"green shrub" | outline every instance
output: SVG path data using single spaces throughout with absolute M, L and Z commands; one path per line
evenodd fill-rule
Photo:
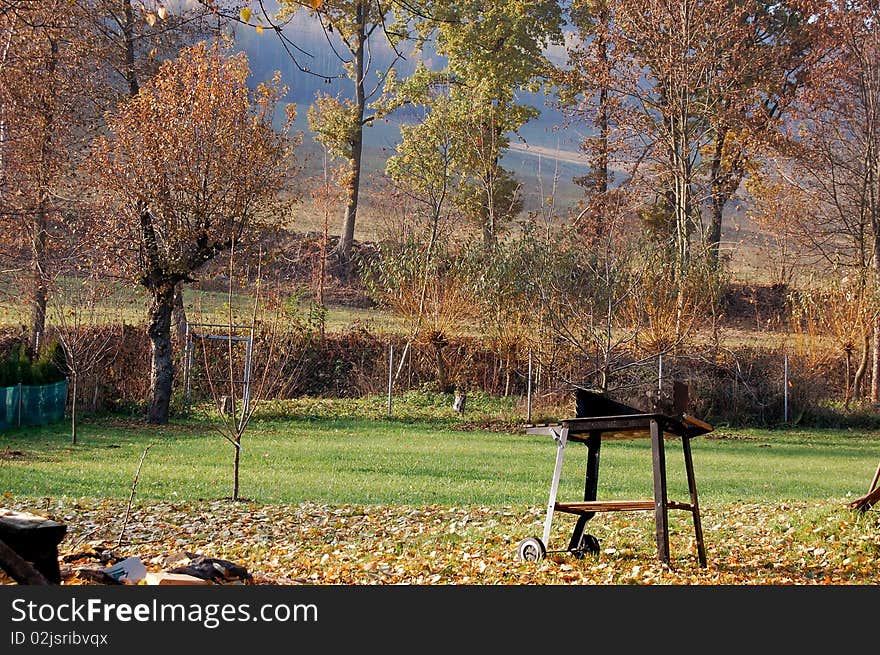
M 12 349 L 7 358 L 0 363 L 0 387 L 6 387 L 18 385 L 42 385 L 56 383 L 66 378 L 66 368 L 63 351 L 58 341 L 51 341 L 42 351 L 36 360 L 32 359 L 23 343 Z

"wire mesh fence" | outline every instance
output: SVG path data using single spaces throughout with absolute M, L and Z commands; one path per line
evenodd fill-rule
M 42 385 L 27 385 L 19 384 L 14 386 L 0 388 L 0 431 L 26 426 L 44 425 L 63 420 L 67 403 L 68 381 L 63 380 L 52 384 Z

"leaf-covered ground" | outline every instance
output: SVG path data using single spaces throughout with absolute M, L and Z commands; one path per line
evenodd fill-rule
M 67 524 L 68 532 L 60 546 L 60 557 L 108 551 L 118 557 L 139 556 L 150 570 L 161 571 L 166 558 L 182 551 L 230 560 L 248 568 L 257 584 L 413 584 L 417 585 L 548 584 L 646 585 L 650 584 L 869 585 L 880 583 L 880 512 L 856 513 L 837 501 L 768 505 L 738 504 L 702 510 L 708 568 L 698 567 L 689 513 L 670 511 L 671 569 L 656 560 L 653 515 L 649 512 L 599 513 L 587 527 L 600 541 L 601 553 L 581 559 L 553 551 L 541 562 L 518 562 L 515 546 L 523 537 L 541 534 L 544 515 L 540 507 L 336 506 L 307 503 L 296 505 L 261 505 L 247 502 L 153 503 L 133 506 L 121 545 L 117 545 L 127 506 L 123 501 L 45 499 L 42 503 L 8 498 L 4 506 L 47 516 Z M 556 514 L 549 549 L 565 548 L 574 517 Z M 68 570 L 64 584 L 84 584 L 72 571 L 90 560 L 87 555 L 61 563 Z

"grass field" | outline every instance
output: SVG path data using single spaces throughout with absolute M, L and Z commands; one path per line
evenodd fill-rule
M 880 432 L 719 430 L 692 442 L 708 563 L 704 569 L 696 561 L 693 527 L 687 512 L 669 512 L 671 566 L 658 562 L 652 511 L 600 513 L 588 524 L 602 551 L 579 560 L 564 551 L 574 517 L 555 515 L 546 559 L 536 563 L 516 560 L 517 542 L 541 534 L 556 448 L 550 438 L 523 434 L 513 401 L 476 396 L 465 419 L 450 412 L 448 398 L 421 393 L 397 401 L 393 420 L 384 416 L 384 398 L 367 398 L 344 402 L 311 398 L 267 407 L 245 436 L 242 458 L 242 502 L 231 503 L 232 447 L 212 430 L 206 414 L 158 428 L 118 417 L 92 418 L 81 423 L 79 444 L 70 445 L 66 424 L 0 434 L 0 489 L 5 507 L 43 514 L 69 526 L 60 548 L 65 584 L 88 584 L 77 572 L 110 553 L 116 558 L 137 556 L 156 572 L 170 554 L 183 551 L 227 559 L 248 567 L 258 584 L 372 584 L 805 585 L 876 585 L 880 579 L 880 524 L 875 511 L 860 514 L 847 508 L 847 501 L 865 492 L 880 455 Z M 603 442 L 598 498 L 651 498 L 651 457 L 647 438 Z M 586 448 L 570 444 L 558 500 L 577 500 L 582 490 Z M 674 438 L 666 442 L 670 500 L 687 500 L 681 455 Z M 133 505 L 127 505 L 138 462 L 147 444 L 152 444 L 141 469 Z
M 270 416 L 252 422 L 245 436 L 241 464 L 242 496 L 263 503 L 454 504 L 495 505 L 545 502 L 555 455 L 553 440 L 520 432 L 473 429 L 482 423 L 478 407 L 468 430 L 455 429 L 461 420 L 438 413 L 420 420 L 404 407 L 398 419 L 381 418 L 381 398 L 371 403 L 342 410 L 342 402 L 307 400 L 289 408 L 290 418 L 280 418 L 277 406 Z M 32 497 L 127 497 L 141 452 L 148 443 L 154 444 L 145 461 L 136 494 L 143 500 L 218 499 L 231 493 L 233 447 L 211 428 L 210 420 L 193 418 L 158 427 L 112 419 L 90 420 L 81 426 L 78 445 L 71 445 L 65 424 L 12 432 L 0 436 L 0 492 Z M 693 449 L 698 487 L 702 504 L 834 499 L 862 496 L 880 457 L 880 433 L 821 430 L 723 431 L 695 439 Z M 602 446 L 600 498 L 651 498 L 651 448 L 647 439 L 609 440 Z M 582 488 L 586 449 L 574 443 L 568 448 L 559 499 L 577 500 Z M 670 498 L 687 499 L 683 462 L 677 439 L 667 441 Z

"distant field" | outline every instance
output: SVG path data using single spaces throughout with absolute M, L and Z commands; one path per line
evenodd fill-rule
M 120 283 L 100 299 L 93 315 L 96 323 L 123 322 L 130 325 L 145 324 L 149 300 L 145 289 Z M 378 310 L 340 305 L 331 305 L 327 307 L 326 326 L 327 331 L 342 331 L 356 324 L 372 330 L 390 331 L 403 330 L 401 320 Z M 228 293 L 188 288 L 184 294 L 187 316 L 190 322 L 227 323 L 230 317 Z M 30 308 L 21 298 L 16 288 L 8 278 L 0 280 L 0 327 L 11 327 L 25 325 L 30 321 Z M 69 312 L 75 303 L 68 291 L 76 286 L 71 280 L 64 279 L 59 282 L 60 292 L 49 299 L 48 324 L 57 324 L 59 311 Z M 232 298 L 232 320 L 236 323 L 250 323 L 254 297 L 242 294 L 234 294 Z M 308 310 L 307 306 L 294 304 L 290 306 L 295 315 L 306 317 Z
M 773 273 L 776 263 L 772 246 L 741 211 L 729 219 L 722 247 L 729 279 L 733 282 L 749 284 L 769 284 L 775 281 Z M 96 314 L 99 320 L 121 321 L 131 325 L 144 324 L 149 300 L 143 287 L 120 283 L 110 287 L 108 293 L 102 296 Z M 330 303 L 326 315 L 326 330 L 343 331 L 356 324 L 373 331 L 401 331 L 405 329 L 402 319 L 377 310 Z M 27 325 L 30 319 L 30 308 L 26 301 L 26 273 L 0 272 L 0 327 Z M 227 292 L 201 290 L 192 284 L 185 291 L 185 306 L 190 322 L 225 323 L 231 317 Z M 380 239 L 387 231 L 387 216 L 397 210 L 372 187 L 363 192 L 356 237 L 361 240 Z M 752 342 L 756 339 L 778 341 L 786 336 L 769 332 L 758 320 L 750 330 L 746 317 L 737 317 L 737 327 L 726 329 L 722 335 L 726 344 L 731 346 Z M 57 292 L 50 294 L 48 323 L 57 323 L 58 312 L 69 312 L 72 307 L 78 306 L 76 280 L 62 277 L 57 283 Z M 307 195 L 295 211 L 293 228 L 302 232 L 320 232 L 323 228 L 323 215 Z M 246 291 L 238 291 L 232 297 L 232 320 L 237 323 L 250 323 L 253 299 Z M 342 209 L 341 204 L 333 208 L 328 219 L 329 234 L 338 234 Z M 559 207 L 564 216 L 565 207 L 574 205 L 578 198 L 568 197 Z M 307 307 L 291 305 L 295 315 L 306 316 Z M 530 161 L 536 157 L 529 155 L 524 158 Z
M 332 303 L 327 305 L 325 329 L 330 332 L 344 332 L 356 325 L 374 333 L 404 333 L 407 329 L 403 318 L 377 308 L 366 308 Z M 120 283 L 109 293 L 101 298 L 94 315 L 96 323 L 123 322 L 129 325 L 145 325 L 149 300 L 145 289 Z M 187 288 L 184 295 L 187 318 L 192 323 L 226 323 L 230 320 L 229 297 L 225 292 Z M 750 316 L 738 317 L 736 326 L 725 327 L 720 334 L 724 344 L 729 347 L 752 345 L 759 341 L 764 346 L 780 345 L 792 336 L 781 332 L 775 332 L 759 321 L 749 324 Z M 30 320 L 30 310 L 8 279 L 0 279 L 0 328 L 27 325 Z M 50 296 L 48 324 L 57 324 L 59 311 L 69 312 L 75 302 L 65 290 L 76 287 L 70 279 L 60 281 L 60 293 Z M 239 324 L 250 324 L 253 307 L 253 297 L 242 293 L 232 295 L 232 322 Z M 292 300 L 288 310 L 293 318 L 308 319 L 308 303 Z M 476 334 L 479 330 L 475 326 L 459 325 L 461 334 Z M 705 338 L 697 333 L 695 340 Z M 705 339 L 715 335 L 706 334 Z

